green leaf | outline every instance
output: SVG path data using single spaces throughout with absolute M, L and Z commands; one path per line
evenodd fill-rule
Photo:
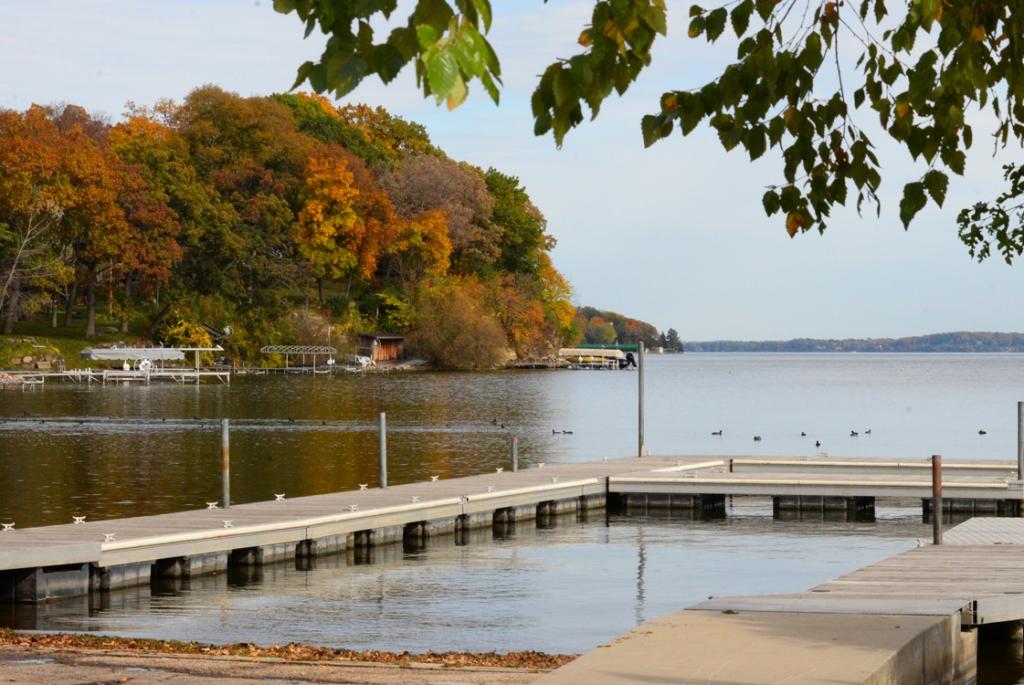
M 688 34 L 689 38 L 695 38 L 701 35 L 705 31 L 706 22 L 703 16 L 696 16 L 691 21 L 689 25 Z
M 948 177 L 942 172 L 935 170 L 931 170 L 925 174 L 924 180 L 924 184 L 929 194 L 935 203 L 941 207 L 944 201 L 948 187 Z
M 963 151 L 944 146 L 942 149 L 940 156 L 943 162 L 955 173 L 962 176 L 965 170 L 966 157 Z
M 769 190 L 764 195 L 762 199 L 762 203 L 767 216 L 771 216 L 777 212 L 778 212 L 781 206 L 781 201 L 779 195 L 773 190 Z
M 900 218 L 905 228 L 909 228 L 910 223 L 916 214 L 926 205 L 927 201 L 924 184 L 919 182 L 905 184 L 903 197 L 900 203 Z
M 708 39 L 713 42 L 723 33 L 728 17 L 728 11 L 723 7 L 719 7 L 709 13 L 706 18 L 706 28 Z
M 421 24 L 416 27 L 416 34 L 419 45 L 423 49 L 427 49 L 433 46 L 438 40 L 440 36 L 439 31 L 432 26 L 427 24 Z
M 563 69 L 556 72 L 553 81 L 553 90 L 556 106 L 560 106 L 574 97 L 573 79 L 569 71 Z
M 308 78 L 314 67 L 314 63 L 310 61 L 306 61 L 301 65 L 297 71 L 297 76 L 295 81 L 291 88 L 293 90 L 298 87 Z M 322 92 L 321 90 L 316 92 Z
M 781 196 L 781 209 L 786 212 L 794 211 L 799 205 L 801 195 L 799 189 L 793 185 L 787 185 L 783 190 Z
M 745 134 L 744 142 L 752 161 L 757 159 L 763 155 L 766 149 L 766 136 L 764 127 L 760 126 L 754 126 Z
M 641 127 L 644 144 L 645 147 L 649 147 L 659 140 L 662 136 L 660 135 L 661 129 L 661 120 L 660 116 L 650 115 L 644 115 L 641 121 Z
M 483 22 L 484 31 L 490 31 L 492 20 L 492 12 L 489 0 L 473 0 L 473 5 Z
M 643 8 L 641 12 L 645 22 L 652 30 L 661 35 L 666 35 L 667 29 L 666 14 L 664 8 L 660 7 L 656 4 L 652 4 Z
M 730 20 L 735 33 L 738 38 L 742 37 L 747 31 L 749 24 L 749 20 L 754 8 L 753 0 L 744 0 L 734 8 L 730 14 Z
M 423 60 L 426 71 L 427 81 L 430 91 L 439 101 L 448 97 L 449 94 L 459 78 L 459 68 L 456 58 L 451 52 L 441 49 L 424 55 Z

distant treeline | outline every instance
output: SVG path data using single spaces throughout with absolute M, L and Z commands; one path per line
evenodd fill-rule
M 1024 352 L 1024 333 L 968 332 L 950 332 L 900 338 L 822 339 L 801 338 L 783 341 L 709 341 L 685 343 L 686 352 Z
M 599 310 L 593 307 L 585 306 L 577 309 L 577 325 L 583 335 L 583 342 L 594 344 L 609 344 L 613 343 L 632 344 L 643 342 L 649 347 L 663 347 L 667 351 L 683 351 L 683 345 L 676 330 L 672 327 L 662 333 L 652 324 L 625 316 L 616 312 Z

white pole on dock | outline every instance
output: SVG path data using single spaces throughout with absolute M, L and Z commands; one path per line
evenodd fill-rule
M 518 472 L 518 436 L 512 435 L 510 441 L 511 467 L 513 472 Z
M 226 509 L 230 507 L 230 454 L 229 419 L 225 418 L 221 420 L 221 442 L 222 464 L 222 506 Z
M 380 488 L 387 488 L 388 484 L 387 473 L 387 448 L 386 425 L 386 413 L 382 411 L 379 415 L 379 454 Z
M 932 487 L 933 491 L 932 504 L 933 545 L 942 545 L 942 516 L 943 512 L 942 489 L 942 459 L 941 455 L 934 455 L 931 457 L 932 467 Z
M 638 458 L 643 458 L 645 450 L 645 440 L 644 431 L 645 427 L 644 404 L 644 366 L 645 348 L 644 344 L 641 340 L 638 344 Z
M 1024 401 L 1018 401 L 1017 406 L 1017 466 L 1018 472 L 1017 474 L 1018 480 L 1024 480 Z

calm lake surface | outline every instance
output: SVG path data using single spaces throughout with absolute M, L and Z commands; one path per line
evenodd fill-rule
M 276 491 L 295 497 L 376 483 L 376 414 L 388 412 L 390 482 L 467 475 L 507 465 L 508 434 L 518 435 L 522 462 L 570 462 L 633 454 L 636 449 L 636 372 L 510 371 L 490 373 L 339 374 L 333 377 L 237 377 L 229 385 L 82 386 L 50 384 L 40 391 L 0 391 L 0 519 L 22 527 L 69 522 L 73 514 L 97 519 L 197 508 L 219 497 L 219 418 L 232 418 L 233 501 L 269 500 Z M 464 547 L 442 539 L 415 553 L 392 547 L 364 565 L 342 556 L 301 572 L 289 565 L 267 567 L 260 577 L 224 576 L 194 581 L 190 587 L 112 593 L 105 605 L 62 604 L 6 621 L 48 629 L 98 630 L 127 635 L 267 643 L 297 641 L 360 648 L 585 651 L 644 621 L 716 595 L 800 590 L 905 549 L 930 536 L 915 510 L 880 510 L 877 523 L 774 522 L 766 502 L 737 500 L 726 521 L 564 520 L 548 531 L 522 524 L 510 538 L 493 540 L 490 530 Z M 905 458 L 1014 459 L 1016 446 L 1016 402 L 1024 397 L 1024 355 L 690 354 L 647 357 L 647 446 L 658 454 L 891 456 Z

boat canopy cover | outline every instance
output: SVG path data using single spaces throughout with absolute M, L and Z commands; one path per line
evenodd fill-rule
M 559 358 L 574 358 L 579 357 L 588 358 L 617 359 L 625 359 L 625 354 L 622 350 L 616 349 L 598 349 L 576 348 L 563 348 L 558 351 Z
M 134 361 L 146 359 L 153 361 L 164 361 L 181 360 L 185 358 L 184 352 L 181 348 L 169 347 L 158 347 L 156 348 L 87 348 L 81 351 L 81 356 L 86 359 L 101 361 Z

